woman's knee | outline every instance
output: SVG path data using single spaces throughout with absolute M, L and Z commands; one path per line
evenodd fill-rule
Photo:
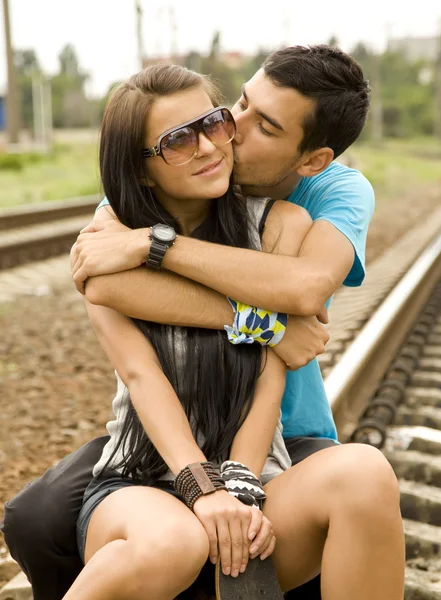
M 177 594 L 186 589 L 194 582 L 208 558 L 209 548 L 208 538 L 204 529 L 199 522 L 184 522 L 172 519 L 164 527 L 160 536 L 156 535 L 152 539 L 147 535 L 142 538 L 130 539 L 127 542 L 128 551 L 131 557 L 130 563 L 132 567 L 131 579 L 137 582 L 137 592 L 141 591 L 146 594 L 162 593 Z
M 399 507 L 400 495 L 398 482 L 392 468 L 382 453 L 374 447 L 364 444 L 354 444 L 340 446 L 334 456 L 334 460 L 329 461 L 325 477 L 325 484 L 327 492 L 334 501 L 336 506 L 348 508 L 354 510 L 366 510 L 370 512 L 376 512 L 384 510 L 395 510 Z

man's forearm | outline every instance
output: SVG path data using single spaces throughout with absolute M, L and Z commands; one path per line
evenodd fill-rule
M 86 286 L 86 296 L 90 303 L 109 307 L 126 316 L 164 324 L 222 330 L 224 325 L 233 323 L 233 311 L 226 297 L 211 289 L 170 272 L 156 272 L 143 267 L 110 275 L 93 277 L 88 280 Z
M 330 281 L 314 268 L 308 258 L 296 258 L 244 249 L 227 247 L 180 236 L 173 247 L 168 250 L 164 259 L 164 267 L 185 277 L 247 304 L 271 310 L 306 316 L 317 314 L 328 297 Z

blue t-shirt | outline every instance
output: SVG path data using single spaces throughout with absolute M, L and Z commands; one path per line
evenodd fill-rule
M 329 222 L 348 238 L 354 247 L 355 255 L 351 270 L 343 284 L 347 286 L 360 286 L 365 276 L 365 252 L 367 232 L 374 208 L 374 195 L 372 187 L 368 180 L 358 171 L 332 161 L 328 168 L 318 175 L 310 178 L 303 178 L 289 197 L 289 201 L 306 209 L 313 220 L 324 220 Z M 282 401 L 283 438 L 290 438 L 299 436 L 322 437 L 337 440 L 337 434 L 331 410 L 325 391 L 323 380 L 317 359 L 299 370 L 287 373 L 285 392 Z
M 355 254 L 352 268 L 343 284 L 354 287 L 361 285 L 365 275 L 365 250 L 367 233 L 374 207 L 374 193 L 371 185 L 365 177 L 358 171 L 332 161 L 328 168 L 317 176 L 302 179 L 287 200 L 302 207 L 310 214 L 313 221 L 320 220 L 328 221 L 347 237 L 354 247 Z M 282 421 L 284 438 L 303 436 L 329 438 L 337 441 L 337 433 L 329 403 L 325 391 L 323 380 L 317 359 L 299 370 L 287 373 L 285 392 L 282 401 Z M 98 206 L 110 204 L 106 198 Z

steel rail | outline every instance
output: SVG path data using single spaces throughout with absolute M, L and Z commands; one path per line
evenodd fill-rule
M 380 380 L 384 375 L 395 354 L 424 304 L 437 280 L 441 277 L 441 233 L 429 243 L 429 244 L 406 274 L 386 298 L 342 355 L 337 363 L 325 380 L 325 388 L 335 420 L 341 441 L 345 441 L 351 434 L 359 417 Z

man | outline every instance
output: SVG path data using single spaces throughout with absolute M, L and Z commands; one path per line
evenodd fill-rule
M 130 231 L 114 221 L 108 207 L 100 207 L 94 221 L 80 237 L 72 252 L 74 280 L 80 292 L 85 290 L 89 302 L 107 306 L 129 316 L 171 324 L 223 329 L 224 324 L 231 325 L 233 314 L 227 296 L 246 304 L 290 315 L 285 336 L 275 349 L 285 361 L 289 369 L 282 407 L 282 419 L 287 446 L 294 465 L 313 453 L 337 442 L 336 431 L 315 356 L 323 350 L 327 335 L 315 317 L 341 284 L 359 286 L 364 278 L 364 256 L 367 230 L 374 205 L 372 187 L 359 172 L 331 162 L 356 140 L 364 125 L 369 103 L 369 90 L 360 68 L 351 58 L 339 50 L 325 46 L 287 48 L 270 55 L 263 66 L 243 88 L 242 95 L 233 110 L 237 126 L 235 179 L 246 195 L 285 199 L 307 209 L 314 222 L 297 258 L 286 257 L 221 246 L 179 236 L 175 244 L 164 251 L 163 262 L 166 271 L 156 272 L 143 268 L 131 270 L 145 262 L 150 252 L 150 241 L 145 230 Z M 100 455 L 107 437 L 87 445 L 63 461 L 11 501 L 6 508 L 4 531 L 10 550 L 32 581 L 35 600 L 61 598 L 81 567 L 75 544 L 74 527 L 84 489 L 90 480 L 92 467 Z M 288 594 L 290 598 L 319 597 L 316 581 Z M 53 511 L 56 505 L 59 517 L 54 518 Z

